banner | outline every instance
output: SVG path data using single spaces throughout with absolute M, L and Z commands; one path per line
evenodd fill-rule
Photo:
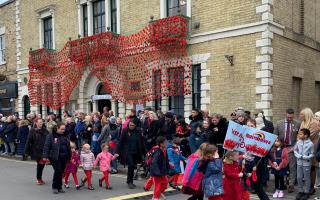
M 232 121 L 229 121 L 229 124 L 226 136 L 224 143 L 223 148 L 229 150 L 233 150 L 245 153 L 249 153 L 260 157 L 264 157 L 269 151 L 277 138 L 277 136 L 273 134 L 254 128 L 243 126 Z
M 262 157 L 266 156 L 273 145 L 278 136 L 264 131 L 259 130 L 254 128 L 246 127 L 245 133 L 244 136 L 246 151 L 247 152 L 257 156 Z
M 234 150 L 246 153 L 244 138 L 243 136 L 245 131 L 245 127 L 230 120 L 229 123 L 227 133 L 224 142 L 223 148 L 229 150 Z

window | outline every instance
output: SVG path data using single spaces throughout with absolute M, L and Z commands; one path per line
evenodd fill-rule
M 192 69 L 192 104 L 193 108 L 195 108 L 200 109 L 201 107 L 201 65 L 194 65 Z
M 166 4 L 167 6 L 167 17 L 171 16 L 175 16 L 176 15 L 181 14 L 185 16 L 186 16 L 187 8 L 187 0 L 167 0 Z M 180 10 L 180 14 L 179 12 Z
M 83 12 L 83 36 L 88 36 L 88 17 L 87 4 L 85 4 L 82 6 Z
M 317 112 L 318 111 L 320 110 L 320 81 L 316 81 L 315 84 L 315 96 L 316 94 L 315 102 L 316 100 L 315 104 L 315 108 Z
M 155 105 L 155 110 L 161 110 L 161 70 L 158 70 L 154 72 L 153 81 L 154 85 Z
M 94 34 L 101 33 L 101 32 L 105 32 L 106 27 L 105 26 L 105 1 L 103 0 L 98 0 L 100 1 L 95 1 L 93 4 L 93 30 Z
M 169 110 L 173 110 L 173 112 L 177 115 L 185 116 L 184 115 L 184 69 L 183 67 L 179 67 L 177 68 L 172 68 L 168 70 L 169 80 L 169 90 L 171 95 L 169 98 Z
M 110 8 L 111 24 L 111 31 L 115 33 L 117 32 L 117 9 L 116 0 L 110 0 Z
M 43 19 L 43 24 L 44 40 L 44 48 L 49 49 L 53 49 L 52 31 L 52 17 L 48 17 Z
M 291 96 L 292 102 L 292 107 L 296 112 L 294 113 L 299 113 L 300 111 L 300 104 L 301 88 L 302 80 L 301 78 L 293 77 L 292 88 L 292 98 Z
M 3 34 L 4 35 L 0 35 L 0 64 L 5 63 L 5 35 Z

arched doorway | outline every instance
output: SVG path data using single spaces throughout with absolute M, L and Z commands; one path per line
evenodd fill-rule
M 23 111 L 24 115 L 25 120 L 27 115 L 29 112 L 30 114 L 30 100 L 28 96 L 27 95 L 23 97 L 23 109 L 24 113 Z
M 108 107 L 111 109 L 112 109 L 111 106 L 111 101 L 108 99 L 99 99 L 101 100 L 97 100 L 98 111 L 101 113 L 103 113 L 103 108 L 107 106 Z M 100 83 L 98 86 L 97 91 L 97 95 L 107 95 L 108 93 L 103 86 L 104 85 Z

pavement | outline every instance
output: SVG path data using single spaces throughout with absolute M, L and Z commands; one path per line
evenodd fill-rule
M 145 180 L 143 179 L 135 181 L 137 188 L 132 190 L 128 189 L 126 181 L 125 169 L 120 169 L 120 173 L 112 175 L 110 175 L 110 184 L 113 188 L 113 190 L 106 190 L 103 188 L 99 188 L 98 183 L 98 179 L 101 175 L 99 171 L 94 171 L 92 180 L 93 180 L 94 191 L 90 191 L 85 188 L 81 188 L 78 192 L 74 187 L 73 180 L 70 175 L 70 189 L 65 189 L 66 193 L 57 195 L 52 194 L 51 185 L 53 170 L 51 166 L 46 166 L 43 175 L 43 179 L 46 183 L 45 185 L 39 186 L 35 184 L 36 164 L 32 161 L 22 161 L 15 159 L 3 157 L 0 157 L 0 195 L 1 199 L 20 200 L 42 200 L 46 199 L 53 200 L 83 200 L 87 199 L 100 200 L 111 200 L 134 199 L 145 200 L 152 199 L 152 191 L 144 193 L 143 186 Z M 188 199 L 188 195 L 184 195 L 177 191 L 169 188 L 165 194 L 168 200 L 179 200 Z M 291 200 L 295 199 L 296 192 L 291 194 L 286 194 L 284 200 Z M 273 182 L 271 181 L 267 190 L 271 200 L 272 198 L 273 187 L 272 189 Z M 84 176 L 82 170 L 79 170 L 78 175 L 78 179 Z M 252 195 L 250 199 L 256 200 L 260 199 L 256 195 Z M 319 197 L 320 195 L 319 190 L 317 192 Z M 312 196 L 311 200 L 316 196 Z

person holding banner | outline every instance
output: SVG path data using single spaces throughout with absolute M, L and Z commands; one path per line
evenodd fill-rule
M 288 151 L 289 171 L 290 171 L 289 178 L 288 176 L 289 180 L 288 192 L 290 193 L 294 192 L 294 185 L 296 181 L 297 172 L 296 157 L 295 159 L 293 148 L 297 140 L 297 135 L 300 128 L 300 122 L 294 119 L 294 110 L 292 109 L 287 109 L 285 119 L 278 121 L 275 126 L 274 133 L 274 134 L 279 136 L 280 137 L 284 138 L 284 143 Z

